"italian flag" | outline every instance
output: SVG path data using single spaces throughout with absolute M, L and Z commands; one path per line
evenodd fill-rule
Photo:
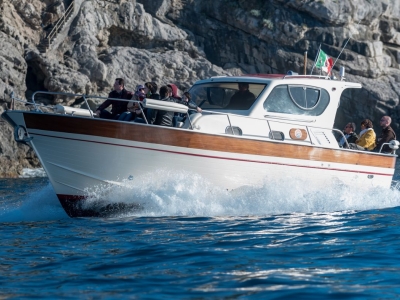
M 319 53 L 316 63 L 316 68 L 320 68 L 325 72 L 329 75 L 333 66 L 333 59 L 326 54 L 323 50 L 320 50 Z

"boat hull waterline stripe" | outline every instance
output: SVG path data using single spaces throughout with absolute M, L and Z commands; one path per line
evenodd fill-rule
M 191 156 L 208 158 L 215 159 L 230 160 L 235 161 L 250 162 L 255 163 L 277 165 L 295 167 L 312 169 L 316 169 L 334 171 L 365 174 L 372 175 L 391 176 L 394 174 L 386 173 L 378 173 L 362 171 L 350 170 L 334 168 L 323 167 L 305 166 L 293 164 L 289 164 L 273 162 L 268 162 L 256 160 L 252 160 L 236 158 L 231 158 L 219 156 L 215 156 L 182 152 L 150 148 L 144 147 L 124 145 L 120 144 L 104 142 L 86 140 L 80 139 L 60 137 L 42 134 L 38 134 L 34 133 L 36 134 L 31 134 L 31 136 L 36 136 L 34 135 L 40 136 L 61 139 L 100 144 L 109 145 L 120 147 L 132 148 L 144 150 L 154 151 L 174 154 Z
M 394 169 L 396 156 L 375 155 L 371 153 L 364 153 L 352 150 L 330 149 L 312 146 L 287 144 L 289 143 L 245 139 L 229 136 L 224 136 L 163 127 L 151 125 L 145 125 L 132 123 L 93 119 L 89 119 L 65 116 L 59 116 L 30 113 L 24 113 L 24 115 L 28 131 L 34 129 L 46 131 L 94 136 L 101 138 L 111 138 L 130 141 L 201 150 L 264 156 L 313 161 L 318 161 L 324 163 L 336 163 Z M 64 118 L 70 118 L 68 128 L 65 127 Z M 94 127 L 92 122 L 97 122 Z

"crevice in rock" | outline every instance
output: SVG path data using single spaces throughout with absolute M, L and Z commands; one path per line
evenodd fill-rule
M 109 27 L 109 33 L 108 46 L 113 47 L 121 46 L 124 47 L 132 47 L 141 49 L 145 49 L 147 50 L 160 48 L 175 49 L 175 43 L 173 42 L 162 40 L 155 40 L 139 34 L 133 31 L 127 30 L 122 29 L 115 26 Z
M 25 93 L 25 96 L 28 101 L 31 101 L 31 98 L 34 92 L 39 91 L 47 91 L 47 90 L 44 85 L 45 75 L 37 63 L 33 61 L 29 62 L 29 60 L 27 63 L 28 65 L 26 77 L 26 83 L 27 89 Z M 40 100 L 40 102 L 44 102 L 47 103 L 51 102 L 53 96 L 41 94 L 43 95 L 41 95 L 35 96 L 36 100 Z

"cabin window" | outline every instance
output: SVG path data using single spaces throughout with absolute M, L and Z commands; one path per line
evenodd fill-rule
M 262 84 L 239 82 L 210 82 L 212 83 L 194 85 L 189 91 L 194 102 L 203 109 L 214 109 L 237 110 L 249 110 L 266 86 L 266 84 Z M 245 88 L 239 91 L 239 85 L 242 84 Z
M 329 93 L 324 89 L 309 86 L 291 85 L 281 85 L 275 87 L 271 92 L 264 103 L 264 109 L 269 112 L 283 113 L 287 114 L 304 115 L 317 116 L 322 114 L 328 106 L 330 100 Z

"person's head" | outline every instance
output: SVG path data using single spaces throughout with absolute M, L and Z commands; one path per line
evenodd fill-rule
M 182 95 L 182 100 L 188 102 L 191 100 L 191 96 L 189 92 L 184 92 L 183 97 Z
M 166 86 L 162 86 L 160 89 L 160 95 L 161 99 L 172 96 L 172 89 L 170 87 Z
M 143 85 L 137 85 L 136 88 L 136 93 L 144 93 L 144 89 L 145 89 Z
M 124 88 L 124 80 L 121 78 L 116 78 L 114 83 L 114 87 L 113 85 L 115 91 L 119 92 L 123 90 Z
M 347 123 L 349 124 L 346 124 L 344 131 L 347 134 L 349 134 L 355 131 L 356 130 L 356 126 L 355 123 L 351 122 Z
M 178 87 L 174 84 L 170 84 L 166 85 L 172 90 L 172 97 L 176 98 L 180 98 L 178 94 Z
M 383 129 L 384 128 L 388 127 L 391 123 L 391 118 L 388 116 L 383 116 L 380 121 L 380 125 Z
M 373 124 L 372 124 L 371 120 L 367 119 L 364 119 L 361 123 L 361 130 L 367 129 L 369 128 L 373 128 Z
M 145 85 L 145 92 L 147 95 L 150 94 L 155 94 L 157 91 L 158 87 L 156 83 L 154 82 L 146 82 Z
M 238 86 L 239 91 L 243 92 L 249 89 L 249 84 L 247 83 L 239 83 Z
M 134 95 L 136 100 L 140 100 L 141 102 L 145 97 L 146 99 L 146 95 L 144 91 L 144 86 L 142 85 L 137 85 L 136 88 L 135 93 Z

